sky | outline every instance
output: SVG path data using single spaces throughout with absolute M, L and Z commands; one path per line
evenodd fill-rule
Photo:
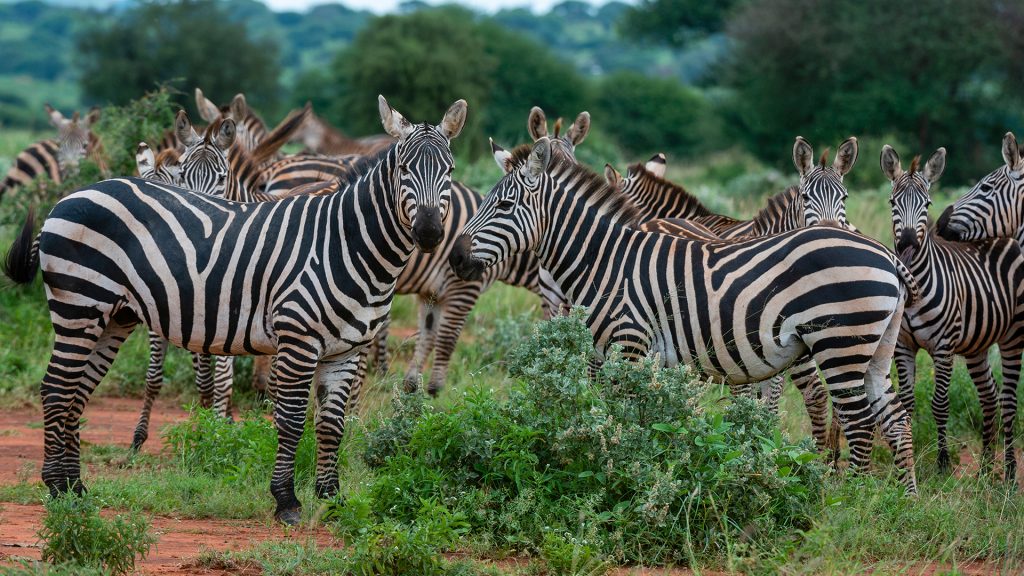
M 563 0 L 455 0 L 459 3 L 483 11 L 491 12 L 502 8 L 517 7 L 529 7 L 536 12 L 544 12 Z M 338 0 L 343 4 L 350 7 L 370 10 L 376 13 L 384 13 L 393 11 L 403 0 Z M 302 11 L 314 5 L 331 2 L 331 0 L 262 0 L 275 10 L 289 10 Z M 429 4 L 447 3 L 451 1 L 426 0 Z M 604 4 L 602 0 L 585 0 L 593 4 Z M 624 0 L 628 3 L 634 3 L 636 0 Z

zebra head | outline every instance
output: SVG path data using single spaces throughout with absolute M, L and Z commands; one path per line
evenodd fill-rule
M 53 126 L 58 129 L 58 143 L 57 160 L 61 173 L 69 174 L 77 172 L 80 160 L 86 156 L 92 137 L 90 130 L 92 124 L 99 120 L 100 112 L 99 108 L 93 107 L 84 119 L 80 119 L 78 112 L 74 113 L 72 119 L 68 120 L 58 111 L 52 108 L 49 104 L 45 104 L 46 111 Z
M 465 100 L 458 100 L 449 108 L 438 127 L 427 124 L 413 125 L 389 105 L 384 96 L 378 96 L 378 103 L 382 124 L 387 133 L 398 140 L 395 146 L 396 167 L 392 174 L 394 188 L 397 192 L 397 202 L 399 218 L 403 225 L 411 228 L 413 239 L 420 250 L 429 254 L 443 241 L 444 232 L 443 222 L 448 218 L 451 195 L 451 175 L 454 169 L 454 161 L 450 148 L 450 141 L 459 135 L 465 123 L 467 108 Z
M 561 118 L 557 119 L 554 125 L 554 136 L 549 136 L 546 115 L 540 107 L 534 106 L 529 113 L 527 126 L 529 134 L 535 142 L 545 137 L 549 138 L 549 143 L 553 156 L 557 158 L 565 158 L 575 163 L 575 147 L 584 141 L 590 129 L 590 113 L 585 111 L 579 113 L 575 121 L 564 134 L 560 134 L 562 122 Z
M 548 137 L 541 137 L 535 144 L 524 162 L 516 160 L 516 156 L 491 142 L 492 152 L 504 175 L 489 193 L 457 239 L 450 255 L 449 262 L 457 276 L 465 280 L 479 279 L 485 269 L 502 261 L 514 254 L 530 251 L 538 246 L 543 233 L 539 215 L 543 213 L 541 204 L 544 190 L 552 188 L 552 180 L 546 171 L 552 160 L 552 146 Z
M 217 118 L 206 128 L 202 136 L 197 134 L 185 110 L 179 110 L 175 122 L 175 131 L 179 140 L 185 147 L 178 162 L 179 168 L 180 185 L 188 190 L 220 197 L 224 196 L 228 186 L 229 168 L 228 153 L 235 140 L 235 122 L 229 118 L 225 119 Z
M 797 136 L 793 151 L 793 160 L 800 176 L 799 191 L 804 207 L 804 224 L 808 226 L 825 221 L 834 221 L 845 227 L 849 227 L 845 203 L 848 193 L 842 179 L 855 164 L 858 156 L 858 144 L 856 138 L 850 137 L 840 145 L 832 165 L 827 165 L 828 149 L 822 154 L 818 163 L 814 164 L 814 154 L 811 146 L 804 138 Z
M 1006 133 L 1002 145 L 1003 165 L 983 178 L 967 193 L 944 211 L 937 223 L 937 230 L 942 237 L 955 241 L 969 241 L 1001 237 L 1017 237 L 1018 241 L 1024 241 L 1024 158 L 1013 133 Z
M 883 174 L 890 180 L 892 187 L 890 199 L 895 248 L 897 255 L 904 264 L 909 264 L 925 240 L 928 233 L 928 209 L 931 205 L 930 186 L 938 180 L 944 170 L 946 158 L 946 148 L 939 148 L 926 163 L 923 170 L 919 170 L 920 157 L 914 157 L 907 172 L 902 169 L 899 156 L 891 146 L 885 145 L 881 152 L 880 163 Z
M 149 146 L 144 142 L 140 142 L 137 149 L 136 156 L 137 167 L 140 177 L 145 179 L 172 185 L 180 185 L 179 153 L 173 148 L 167 149 L 155 156 Z
M 245 152 L 252 152 L 266 136 L 268 131 L 265 122 L 248 106 L 244 95 L 240 93 L 235 95 L 229 105 L 220 107 L 205 97 L 201 89 L 197 87 L 195 91 L 196 106 L 202 119 L 210 124 L 219 119 L 231 119 L 235 122 L 236 132 L 235 139 Z

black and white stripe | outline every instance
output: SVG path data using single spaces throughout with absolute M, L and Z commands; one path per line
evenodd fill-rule
M 18 154 L 0 185 L 0 199 L 7 190 L 29 185 L 37 178 L 44 176 L 59 185 L 69 176 L 77 172 L 80 161 L 97 150 L 99 143 L 90 127 L 99 119 L 100 109 L 94 108 L 82 119 L 76 111 L 70 120 L 47 104 L 45 108 L 52 124 L 58 131 L 57 138 L 36 142 Z
M 221 355 L 276 354 L 275 422 L 280 440 L 271 485 L 279 520 L 292 524 L 300 520 L 300 504 L 294 493 L 294 455 L 305 421 L 310 382 L 315 384 L 318 448 L 317 493 L 325 497 L 337 493 L 337 449 L 343 430 L 346 401 L 362 354 L 389 313 L 396 280 L 416 247 L 429 253 L 443 241 L 441 224 L 448 210 L 453 162 L 449 141 L 460 133 L 467 112 L 464 100 L 452 105 L 439 126 L 409 123 L 380 97 L 382 124 L 398 141 L 375 166 L 336 195 L 295 197 L 272 203 L 239 203 L 134 178 L 109 180 L 75 192 L 58 203 L 44 223 L 36 243 L 31 242 L 32 216 L 4 262 L 6 275 L 20 283 L 29 282 L 41 267 L 56 335 L 53 354 L 41 387 L 45 434 L 43 480 L 54 495 L 69 489 L 81 492 L 78 423 L 88 397 L 105 374 L 124 340 L 138 323 L 144 323 L 177 346 L 196 352 Z
M 978 241 L 970 244 L 952 243 L 938 237 L 929 225 L 930 187 L 938 180 L 945 166 L 946 152 L 942 147 L 918 170 L 919 157 L 914 159 L 908 171 L 903 171 L 898 154 L 887 144 L 881 154 L 881 169 L 892 184 L 891 198 L 893 230 L 897 254 L 915 276 L 921 289 L 921 299 L 906 307 L 895 355 L 900 381 L 900 399 L 909 412 L 913 409 L 917 351 L 924 348 L 934 360 L 935 382 L 932 410 L 938 429 L 938 464 L 941 471 L 949 468 L 946 429 L 949 413 L 949 387 L 955 355 L 964 356 L 970 376 L 977 387 L 983 415 L 984 467 L 991 465 L 997 430 L 997 392 L 988 358 L 989 347 L 998 345 L 1001 353 L 1003 376 L 1002 400 L 1005 441 L 1005 473 L 1008 481 L 1015 480 L 1016 462 L 1013 446 L 1017 388 L 1024 349 L 1024 261 L 1019 243 L 1011 238 Z
M 543 139 L 531 150 L 524 148 L 502 159 L 507 171 L 458 239 L 450 263 L 463 278 L 470 278 L 513 254 L 536 250 L 542 267 L 550 271 L 572 303 L 585 306 L 599 356 L 620 344 L 628 358 L 657 354 L 665 364 L 690 363 L 709 375 L 737 384 L 767 380 L 809 353 L 821 369 L 848 438 L 855 468 L 868 463 L 875 424 L 881 427 L 909 492 L 916 492 L 909 420 L 889 382 L 889 369 L 903 307 L 903 289 L 892 253 L 869 238 L 836 226 L 813 226 L 777 235 L 740 241 L 707 243 L 634 230 L 638 213 L 630 199 L 584 168 L 559 161 L 549 168 L 550 148 Z

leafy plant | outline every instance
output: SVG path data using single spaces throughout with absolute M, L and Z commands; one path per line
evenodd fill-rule
M 126 574 L 134 569 L 136 557 L 145 557 L 157 539 L 151 534 L 148 520 L 136 512 L 116 516 L 109 520 L 101 517 L 98 505 L 88 496 L 66 495 L 47 502 L 43 525 L 37 535 L 42 542 L 42 560 L 54 564 L 73 564 L 86 567 L 102 568 L 114 574 Z

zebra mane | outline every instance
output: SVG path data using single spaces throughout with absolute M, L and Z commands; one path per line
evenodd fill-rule
M 695 208 L 695 212 L 694 217 L 699 217 L 711 215 L 712 213 L 698 198 L 690 193 L 682 186 L 665 178 L 658 176 L 646 169 L 646 164 L 643 162 L 638 162 L 628 167 L 628 171 L 642 176 L 645 179 L 652 181 L 660 188 L 659 192 L 661 196 L 671 196 L 684 199 L 682 200 Z
M 615 187 L 609 186 L 603 176 L 570 159 L 553 156 L 546 172 L 562 182 L 573 182 L 572 194 L 585 200 L 586 204 L 597 210 L 600 214 L 611 218 L 619 225 L 632 227 L 638 224 L 642 215 L 640 209 L 630 197 Z M 534 144 L 525 144 L 516 148 L 508 162 L 512 169 L 516 169 L 525 164 Z
M 757 212 L 752 220 L 760 222 L 769 221 L 776 219 L 778 215 L 794 209 L 794 205 L 800 200 L 799 193 L 799 187 L 795 186 L 790 186 L 781 192 L 775 194 L 768 198 L 765 205 Z
M 913 159 L 909 167 L 908 172 L 911 177 L 918 171 L 921 157 L 920 155 L 916 155 Z
M 397 143 L 393 143 L 387 147 L 380 150 L 373 154 L 363 156 L 350 166 L 348 170 L 336 179 L 340 189 L 350 185 L 361 177 L 366 175 L 372 168 L 378 164 L 393 151 Z
M 830 148 L 826 147 L 823 152 L 821 156 L 819 161 L 819 165 L 823 168 L 827 165 L 828 157 L 830 152 Z

